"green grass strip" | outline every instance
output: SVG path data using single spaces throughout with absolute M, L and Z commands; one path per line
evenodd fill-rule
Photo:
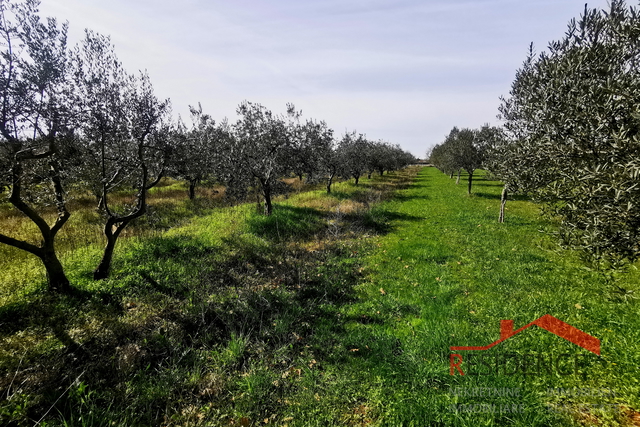
M 315 349 L 323 355 L 322 370 L 306 394 L 294 398 L 298 409 L 290 411 L 296 425 L 469 426 L 488 425 L 539 426 L 583 424 L 592 425 L 626 425 L 638 411 L 640 344 L 638 304 L 631 291 L 639 291 L 637 268 L 614 276 L 587 269 L 574 253 L 559 250 L 552 236 L 541 231 L 554 231 L 555 225 L 539 216 L 539 207 L 523 198 L 508 203 L 506 223 L 498 224 L 497 217 L 501 185 L 479 176 L 474 185 L 474 194 L 467 197 L 465 188 L 433 168 L 424 168 L 410 188 L 400 191 L 396 198 L 374 209 L 389 220 L 391 231 L 377 238 L 374 251 L 364 259 L 365 282 L 358 286 L 358 302 L 339 309 L 343 325 L 327 324 L 315 333 Z M 489 362 L 505 355 L 511 362 L 496 372 L 485 365 L 470 370 L 487 375 L 450 375 L 449 357 L 453 353 L 462 353 L 468 361 L 471 352 L 451 352 L 450 346 L 483 346 L 500 338 L 500 319 L 513 319 L 516 329 L 548 313 L 601 340 L 601 358 L 549 332 L 534 326 L 483 353 Z M 524 375 L 513 360 L 556 360 L 560 356 L 559 369 L 547 370 L 530 365 Z M 562 375 L 572 369 L 566 363 L 579 359 L 579 374 Z M 469 363 L 460 366 L 469 374 Z

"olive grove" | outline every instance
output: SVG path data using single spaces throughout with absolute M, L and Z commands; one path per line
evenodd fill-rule
M 251 192 L 260 195 L 266 216 L 273 212 L 273 197 L 286 189 L 285 179 L 294 175 L 311 183 L 324 181 L 328 193 L 336 177 L 360 179 L 367 172 L 399 169 L 412 162 L 413 156 L 383 141 L 368 141 L 364 134 L 348 133 L 339 142 L 334 139 L 333 130 L 323 121 L 308 119 L 301 121 L 302 113 L 289 103 L 285 114 L 276 114 L 261 104 L 245 101 L 237 107 L 238 119 L 233 123 L 224 118 L 217 123 L 198 103 L 198 108 L 190 107 L 191 126 L 173 118 L 170 101 L 156 96 L 148 72 L 129 73 L 118 59 L 109 37 L 87 29 L 83 39 L 72 48 L 67 45 L 67 23 L 61 24 L 53 18 L 41 18 L 38 10 L 39 0 L 5 0 L 0 3 L 0 205 L 16 209 L 37 227 L 40 237 L 38 243 L 11 236 L 0 229 L 0 242 L 39 257 L 47 273 L 49 290 L 68 293 L 72 288 L 55 247 L 55 237 L 74 213 L 68 209 L 69 199 L 88 194 L 95 202 L 95 208 L 100 215 L 105 243 L 102 255 L 92 276 L 97 281 L 109 276 L 118 238 L 126 227 L 148 213 L 148 192 L 165 178 L 187 181 L 189 199 L 195 199 L 197 186 L 206 181 L 224 186 L 228 199 L 244 201 Z M 56 215 L 51 220 L 51 207 L 55 207 Z

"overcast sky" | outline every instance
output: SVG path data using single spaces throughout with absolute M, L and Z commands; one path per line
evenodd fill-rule
M 440 142 L 453 126 L 476 128 L 487 122 L 499 124 L 496 117 L 500 95 L 507 95 L 516 71 L 526 56 L 529 44 L 533 42 L 537 51 L 544 50 L 549 41 L 562 37 L 570 19 L 583 13 L 584 0 L 270 0 L 42 0 L 41 14 L 69 21 L 72 45 L 81 38 L 85 28 L 110 35 L 120 59 L 128 71 L 148 70 L 159 98 L 171 98 L 175 115 L 188 120 L 188 105 L 202 104 L 204 110 L 218 120 L 226 117 L 235 122 L 235 108 L 243 99 L 260 103 L 275 112 L 285 112 L 285 103 L 292 102 L 306 117 L 326 121 L 338 137 L 348 130 L 356 130 L 375 140 L 381 139 L 396 143 L 422 158 L 428 147 Z M 607 8 L 606 0 L 588 2 L 590 7 Z

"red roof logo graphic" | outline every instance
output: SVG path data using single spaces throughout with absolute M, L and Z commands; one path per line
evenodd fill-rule
M 533 325 L 540 327 L 585 349 L 595 354 L 600 355 L 600 340 L 546 313 L 545 315 L 522 327 L 514 331 L 513 328 L 514 324 L 513 320 L 501 320 L 500 325 L 500 338 L 489 345 L 483 346 L 453 346 L 449 348 L 452 350 L 487 350 L 528 328 Z

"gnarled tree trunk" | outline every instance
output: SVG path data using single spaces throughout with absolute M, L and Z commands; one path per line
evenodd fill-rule
M 330 194 L 331 192 L 331 188 L 333 179 L 335 175 L 335 173 L 332 173 L 327 180 L 327 184 L 326 188 L 327 190 L 327 194 Z
M 272 191 L 270 183 L 268 178 L 266 179 L 260 179 L 259 181 L 262 189 L 265 206 L 264 204 L 264 216 L 271 216 L 273 210 L 272 201 Z
M 69 219 L 70 215 L 66 208 L 63 189 L 60 176 L 60 171 L 55 160 L 50 160 L 51 174 L 50 179 L 53 184 L 58 212 L 58 216 L 53 226 L 49 226 L 45 219 L 24 201 L 22 197 L 22 166 L 20 162 L 26 159 L 46 157 L 55 154 L 55 149 L 52 144 L 50 151 L 36 156 L 29 153 L 23 153 L 24 158 L 20 159 L 16 156 L 16 160 L 11 172 L 12 178 L 11 194 L 8 201 L 17 209 L 29 218 L 38 228 L 42 238 L 40 247 L 21 240 L 15 239 L 0 233 L 0 242 L 26 251 L 38 257 L 42 262 L 46 271 L 48 283 L 48 289 L 53 292 L 68 293 L 71 289 L 70 283 L 64 272 L 63 267 L 57 256 L 54 243 L 57 233 Z
M 53 239 L 51 239 L 50 244 L 45 244 L 41 258 L 46 270 L 49 290 L 54 292 L 67 293 L 71 290 L 70 283 L 65 273 L 62 265 L 56 254 L 53 243 Z
M 264 213 L 267 217 L 271 215 L 273 210 L 271 196 L 271 189 L 268 187 L 264 189 L 264 198 L 265 200 Z
M 106 279 L 109 275 L 116 243 L 117 239 L 121 232 L 131 220 L 128 220 L 117 223 L 117 218 L 113 217 L 108 219 L 104 229 L 104 234 L 107 240 L 107 243 L 104 249 L 102 259 L 94 271 L 93 276 L 94 280 L 99 280 Z M 137 216 L 141 216 L 145 212 L 139 212 Z
M 141 142 L 138 149 L 138 157 L 141 162 L 141 177 L 140 184 L 137 196 L 137 203 L 135 208 L 132 212 L 125 216 L 119 216 L 113 213 L 109 208 L 107 187 L 105 186 L 103 192 L 104 208 L 108 218 L 105 224 L 104 233 L 107 243 L 104 249 L 102 258 L 95 270 L 93 276 L 94 280 L 101 280 L 107 278 L 109 275 L 115 247 L 118 237 L 127 225 L 135 219 L 144 215 L 147 209 L 147 191 L 159 183 L 165 171 L 161 171 L 152 183 L 147 184 L 148 174 L 148 169 L 145 163 L 142 154 L 143 147 Z

